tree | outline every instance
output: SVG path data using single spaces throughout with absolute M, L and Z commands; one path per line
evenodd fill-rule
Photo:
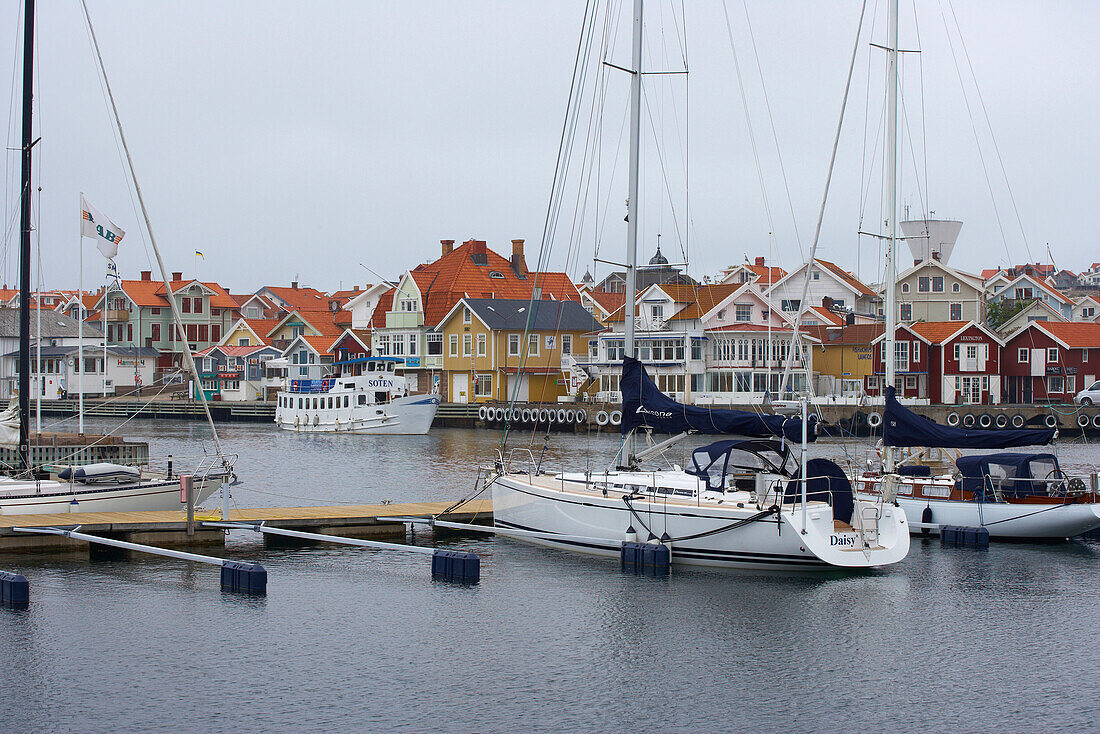
M 986 319 L 986 326 L 995 331 L 1032 303 L 1036 299 L 994 300 L 987 299 L 985 303 Z

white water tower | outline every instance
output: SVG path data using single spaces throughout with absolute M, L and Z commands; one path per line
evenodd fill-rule
M 919 219 L 900 222 L 901 230 L 911 251 L 915 265 L 927 259 L 934 258 L 946 264 L 948 261 L 963 223 L 959 221 L 951 220 Z

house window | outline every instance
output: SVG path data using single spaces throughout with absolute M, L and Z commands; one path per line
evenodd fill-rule
M 462 357 L 468 357 L 472 356 L 473 339 L 471 334 L 463 334 L 462 340 L 463 342 L 463 346 Z
M 932 276 L 932 292 L 944 292 L 944 280 L 943 276 Z
M 407 354 L 411 356 L 416 356 L 418 351 L 418 334 L 409 334 L 407 337 L 408 349 Z
M 1065 377 L 1065 391 L 1070 394 L 1075 393 L 1075 375 L 1069 375 Z
M 452 333 L 449 337 L 449 355 L 452 357 L 456 357 L 458 354 L 458 335 Z
M 820 280 L 820 272 L 816 270 L 815 270 L 813 271 L 812 272 L 812 280 L 816 281 Z
M 133 324 L 127 324 L 127 341 L 133 341 Z
M 785 312 L 795 312 L 799 310 L 801 302 L 800 299 L 784 299 L 781 303 L 782 310 Z
M 1059 359 L 1058 348 L 1054 347 L 1055 348 L 1047 348 L 1047 363 L 1058 363 Z
M 471 313 L 470 309 L 464 307 L 462 315 L 462 322 L 466 324 L 471 323 Z
M 917 380 L 916 376 L 906 376 L 905 379 L 905 389 L 908 391 L 915 390 L 917 387 Z
M 1095 307 L 1086 307 L 1082 309 L 1082 316 L 1086 318 L 1090 318 L 1095 316 L 1096 312 Z
M 572 335 L 564 334 L 566 335 L 562 335 L 562 345 L 561 350 L 563 354 L 572 354 Z
M 181 313 L 191 313 L 191 299 L 186 297 L 181 298 Z
M 662 307 L 659 303 L 655 305 L 651 305 L 651 316 L 653 320 L 657 320 L 661 319 L 662 315 Z
M 959 293 L 961 289 L 960 285 L 957 281 L 952 284 L 952 293 Z
M 150 338 L 155 342 L 160 341 L 161 337 L 161 325 L 155 323 L 150 326 Z
M 392 343 L 392 354 L 396 356 L 404 356 L 405 339 L 404 335 L 397 334 L 393 336 Z
M 476 376 L 474 387 L 474 393 L 475 397 L 492 397 L 492 376 L 488 374 L 480 374 Z
M 400 303 L 400 310 L 403 312 L 417 312 L 417 303 L 415 299 L 402 299 Z
M 1018 348 L 1018 363 L 1023 364 L 1027 364 L 1030 360 L 1029 353 L 1029 349 L 1025 348 Z
M 194 313 L 198 314 L 203 312 L 203 301 L 201 297 L 193 298 Z
M 949 309 L 950 307 L 950 314 L 949 318 L 953 321 L 962 321 L 962 303 L 951 303 Z
M 912 304 L 907 302 L 900 303 L 900 310 L 899 317 L 901 321 L 912 321 Z
M 538 334 L 529 334 L 529 347 L 528 356 L 539 356 L 539 343 L 540 339 Z
M 487 351 L 486 334 L 477 334 L 477 357 L 486 357 Z
M 752 306 L 748 304 L 735 304 L 735 320 L 739 322 L 747 322 L 751 320 Z
M 508 334 L 508 356 L 519 356 L 520 352 L 520 334 L 516 333 Z
M 198 327 L 198 341 L 208 341 L 208 333 L 209 329 L 207 324 L 200 324 Z
M 216 342 L 220 340 L 221 336 L 221 324 L 213 324 L 210 328 L 211 336 L 211 340 Z
M 915 363 L 919 362 L 920 358 L 920 341 L 911 341 L 912 349 L 912 362 Z
M 238 340 L 238 346 L 250 346 L 250 339 L 247 337 L 240 337 Z
M 384 356 L 389 355 L 389 349 L 390 337 L 387 335 L 379 335 L 376 343 L 378 356 Z
M 895 371 L 909 371 L 909 342 L 895 342 Z
M 441 356 L 443 352 L 442 345 L 442 339 L 443 335 L 440 333 L 430 333 L 426 335 L 427 349 L 427 354 L 430 356 Z
M 260 309 L 256 307 L 251 307 L 246 309 L 246 318 L 260 318 Z
M 918 292 L 926 293 L 930 291 L 930 278 L 927 276 L 919 276 L 918 279 Z
M 213 361 L 211 357 L 204 357 L 202 361 L 202 371 L 208 373 L 213 371 Z
M 910 293 L 910 284 L 906 282 L 902 284 L 901 289 L 902 294 L 906 294 Z
M 1048 394 L 1053 393 L 1060 393 L 1064 392 L 1064 378 L 1060 375 L 1047 376 L 1047 390 Z
M 1089 350 L 1086 348 L 1082 350 L 1082 362 L 1088 362 Z
M 953 357 L 956 362 L 960 360 L 960 344 L 956 343 L 953 348 Z

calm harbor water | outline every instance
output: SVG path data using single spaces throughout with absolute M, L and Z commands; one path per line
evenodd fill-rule
M 448 537 L 441 544 L 471 549 L 482 555 L 482 583 L 469 588 L 430 581 L 427 557 L 330 546 L 268 550 L 251 534 L 233 535 L 225 556 L 263 562 L 270 574 L 266 599 L 220 593 L 216 568 L 155 557 L 91 562 L 80 555 L 0 555 L 0 568 L 26 573 L 32 585 L 32 605 L 25 611 L 0 610 L 0 726 L 22 731 L 285 731 L 577 731 L 882 730 L 886 731 L 1095 730 L 1100 719 L 1100 604 L 1097 600 L 1100 543 L 994 545 L 987 551 L 940 548 L 938 541 L 916 541 L 906 561 L 879 573 L 794 577 L 678 569 L 666 580 L 626 576 L 608 561 L 538 549 L 506 540 Z M 469 491 L 478 465 L 491 458 L 500 438 L 496 432 L 440 428 L 423 437 L 298 436 L 264 425 L 225 425 L 224 444 L 239 455 L 241 481 L 232 498 L 240 506 L 454 499 Z M 181 465 L 207 433 L 201 423 L 133 421 L 125 432 Z M 603 466 L 618 448 L 615 436 L 553 436 L 545 452 L 545 466 Z M 1067 470 L 1100 464 L 1100 447 L 1073 444 L 1057 449 Z M 813 453 L 838 458 L 863 446 L 817 446 Z M 526 434 L 509 443 L 542 451 L 543 437 Z

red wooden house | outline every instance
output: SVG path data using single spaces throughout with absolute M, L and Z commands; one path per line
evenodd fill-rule
M 968 404 L 999 403 L 1002 397 L 1000 368 L 1002 344 L 994 333 L 974 322 L 920 322 L 899 326 L 896 333 L 895 351 L 898 397 L 927 398 L 932 404 Z M 885 364 L 882 353 L 883 337 L 879 337 L 873 344 L 876 375 L 866 379 L 884 385 Z M 872 391 L 869 384 L 867 394 L 878 394 L 878 390 Z
M 1049 402 L 1071 402 L 1077 392 L 1093 383 L 1100 374 L 1100 323 L 1035 321 L 1009 339 L 1004 348 L 1005 397 L 1007 402 L 1018 403 Z

